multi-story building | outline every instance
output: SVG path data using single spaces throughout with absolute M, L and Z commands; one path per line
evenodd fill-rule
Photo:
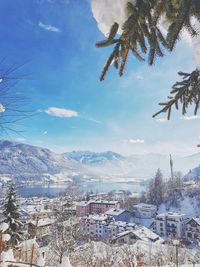
M 108 210 L 112 208 L 116 208 L 116 209 L 120 208 L 120 204 L 119 201 L 98 200 L 97 200 L 91 200 L 87 202 L 81 202 L 77 203 L 76 208 L 76 215 L 79 217 L 83 217 L 89 214 L 102 214 L 106 212 Z
M 185 236 L 188 240 L 192 240 L 198 242 L 199 244 L 200 240 L 200 218 L 198 217 L 194 218 L 193 218 L 189 220 L 186 224 L 185 232 Z
M 147 218 L 151 218 L 155 216 L 157 209 L 158 208 L 154 205 L 144 203 L 140 203 L 138 204 L 133 206 L 133 211 L 135 212 L 135 216 L 139 218 L 145 219 Z
M 132 223 L 128 223 L 120 221 L 116 221 L 112 218 L 109 216 L 105 214 L 101 215 L 89 215 L 83 218 L 82 219 L 82 234 L 92 239 L 101 240 L 106 240 L 111 239 L 117 235 L 119 233 L 124 231 L 131 230 L 135 229 L 136 224 Z
M 184 234 L 185 226 L 188 221 L 188 219 L 186 215 L 184 214 L 175 213 L 171 212 L 166 213 L 158 214 L 155 219 L 154 226 L 154 228 L 155 232 L 161 236 L 165 237 L 174 238 L 182 238 Z

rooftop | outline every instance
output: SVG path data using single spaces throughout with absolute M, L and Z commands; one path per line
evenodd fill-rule
M 118 209 L 112 208 L 110 209 L 104 213 L 111 216 L 118 216 L 127 210 L 123 209 Z
M 28 222 L 38 227 L 49 225 L 54 223 L 56 221 L 54 219 L 44 218 L 46 219 L 41 219 L 37 221 L 30 221 Z

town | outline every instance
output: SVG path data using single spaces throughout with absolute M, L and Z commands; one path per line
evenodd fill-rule
M 192 216 L 189 209 L 187 213 L 181 212 L 181 205 L 171 205 L 171 210 L 167 209 L 163 210 L 163 205 L 157 205 L 147 202 L 147 198 L 148 192 L 140 194 L 121 190 L 108 192 L 80 194 L 76 193 L 76 186 L 72 184 L 69 190 L 57 197 L 51 197 L 38 196 L 26 198 L 19 197 L 16 199 L 19 211 L 21 227 L 20 228 L 20 234 L 22 238 L 16 238 L 17 242 L 13 245 L 11 254 L 9 243 L 10 245 L 10 240 L 7 236 L 9 232 L 6 226 L 5 199 L 7 197 L 1 198 L 0 221 L 0 254 L 4 256 L 2 262 L 22 262 L 36 266 L 115 266 L 113 262 L 118 262 L 118 266 L 128 266 L 127 262 L 135 265 L 132 266 L 147 266 L 151 265 L 161 266 L 165 263 L 172 262 L 182 264 L 186 262 L 196 264 L 200 259 L 198 253 L 200 245 L 200 211 Z M 192 192 L 199 192 L 199 182 L 183 181 L 179 188 L 175 187 L 176 200 L 180 202 Z M 106 265 L 111 260 L 109 254 L 115 255 L 112 261 L 111 265 Z M 160 178 L 160 169 L 156 174 L 155 179 Z M 121 254 L 120 261 L 116 256 L 120 249 Z M 12 190 L 9 192 L 14 195 L 15 188 L 11 184 Z M 103 250 L 100 257 L 96 251 Z M 195 200 L 195 194 L 191 198 L 194 203 Z M 177 182 L 177 178 L 173 177 L 173 180 Z

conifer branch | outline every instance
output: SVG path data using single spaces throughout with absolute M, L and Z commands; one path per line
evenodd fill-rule
M 194 111 L 194 115 L 196 115 L 199 108 L 200 102 L 200 70 L 196 69 L 191 73 L 178 72 L 179 75 L 182 76 L 183 80 L 179 82 L 176 82 L 172 87 L 172 89 L 169 96 L 168 97 L 169 100 L 163 103 L 159 103 L 159 105 L 164 106 L 162 109 L 153 115 L 153 118 L 160 114 L 161 113 L 168 113 L 168 120 L 170 119 L 171 111 L 171 110 L 174 105 L 177 110 L 179 108 L 178 105 L 179 102 L 182 106 L 182 115 L 186 114 L 188 108 L 193 104 L 195 105 Z

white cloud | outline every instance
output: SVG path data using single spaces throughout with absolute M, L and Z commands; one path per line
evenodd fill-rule
M 130 139 L 127 141 L 131 144 L 143 144 L 144 143 L 144 139 Z
M 76 117 L 78 116 L 78 112 L 76 111 L 62 108 L 54 107 L 50 107 L 43 112 L 47 113 L 49 115 L 57 117 L 64 118 Z
M 200 116 L 198 115 L 193 115 L 191 116 L 185 116 L 181 117 L 181 119 L 186 120 L 196 120 L 200 119 Z
M 160 118 L 156 120 L 156 121 L 160 123 L 164 123 L 168 121 L 166 118 Z
M 48 131 L 46 130 L 41 134 L 43 135 L 47 135 Z
M 56 32 L 60 32 L 62 31 L 58 28 L 49 24 L 45 24 L 40 21 L 38 24 L 38 26 L 47 31 Z

